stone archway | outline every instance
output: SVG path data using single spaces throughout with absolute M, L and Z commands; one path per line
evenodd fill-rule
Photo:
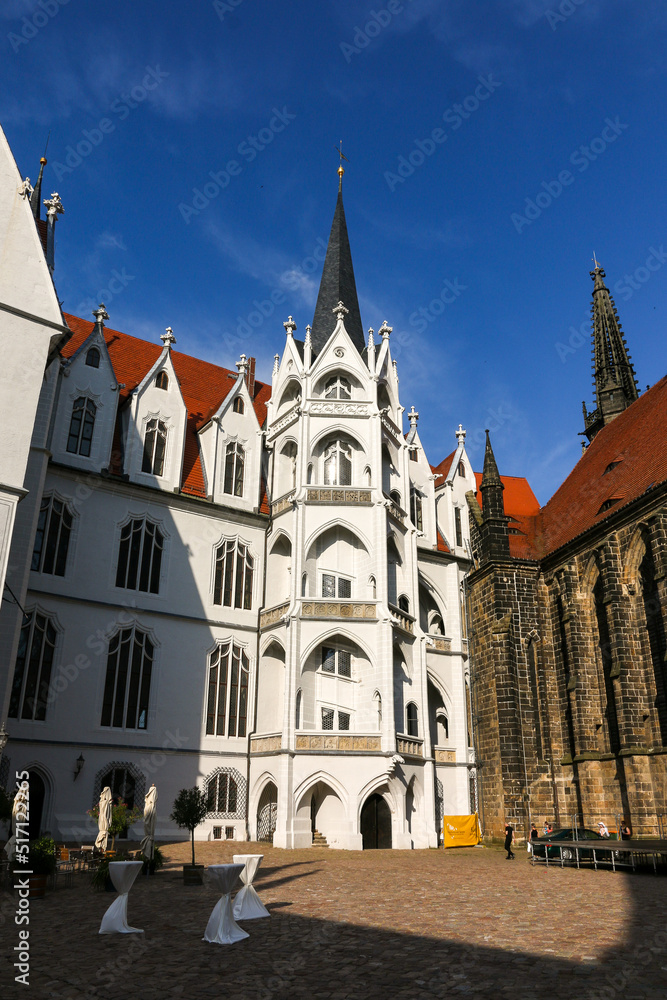
M 38 839 L 41 832 L 47 788 L 43 775 L 39 771 L 31 769 L 29 771 L 29 837 L 30 841 Z
M 269 781 L 263 789 L 258 803 L 257 812 L 257 840 L 272 843 L 277 823 L 277 787 L 274 782 Z
M 367 798 L 361 812 L 361 832 L 364 850 L 371 849 L 392 849 L 392 821 L 390 808 L 383 796 L 376 793 Z

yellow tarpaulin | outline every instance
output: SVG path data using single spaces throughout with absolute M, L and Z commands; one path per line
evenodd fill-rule
M 443 821 L 444 847 L 474 846 L 481 841 L 481 832 L 477 814 L 472 815 L 444 816 Z

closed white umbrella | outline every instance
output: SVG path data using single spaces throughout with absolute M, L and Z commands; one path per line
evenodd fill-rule
M 158 795 L 156 786 L 153 784 L 145 795 L 144 818 L 144 837 L 141 842 L 141 849 L 144 856 L 150 861 L 154 857 L 157 804 Z
M 17 792 L 13 801 L 11 823 L 11 836 L 5 845 L 4 849 L 10 861 L 14 858 L 16 846 L 16 841 L 17 823 L 26 823 L 29 805 L 29 796 L 28 789 L 21 787 Z M 27 834 L 27 830 L 24 838 Z
M 111 791 L 109 787 L 105 787 L 101 794 L 99 802 L 99 811 L 98 822 L 99 832 L 95 842 L 95 847 L 102 851 L 106 851 L 108 839 L 108 833 L 111 825 L 113 800 Z

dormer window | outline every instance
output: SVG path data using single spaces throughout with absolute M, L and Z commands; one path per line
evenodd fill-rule
M 169 385 L 169 378 L 167 373 L 163 370 L 158 373 L 155 380 L 155 387 L 163 390 L 167 390 Z
M 351 384 L 349 380 L 343 376 L 338 375 L 331 378 L 326 382 L 325 389 L 325 398 L 334 399 L 351 399 Z
M 458 475 L 463 478 L 465 478 L 466 474 L 466 472 L 465 465 L 463 461 L 460 461 L 458 465 Z
M 598 515 L 605 512 L 609 510 L 620 501 L 620 497 L 613 498 L 613 497 L 604 501 L 600 507 L 598 511 Z
M 612 471 L 616 467 L 621 464 L 621 460 L 617 460 L 609 463 L 602 474 L 605 475 Z
M 239 414 L 243 414 L 245 408 L 243 399 L 238 395 L 233 402 L 233 411 Z
M 85 362 L 86 366 L 95 368 L 99 368 L 100 362 L 100 351 L 95 347 L 91 347 L 87 352 Z
M 142 472 L 159 476 L 163 475 L 167 431 L 164 423 L 156 418 L 147 421 L 142 466 Z

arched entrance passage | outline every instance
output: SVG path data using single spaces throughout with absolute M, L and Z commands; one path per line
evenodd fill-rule
M 391 812 L 386 800 L 380 794 L 372 794 L 365 802 L 361 812 L 361 829 L 363 849 L 392 849 Z
M 31 841 L 39 838 L 41 830 L 46 793 L 46 788 L 44 780 L 38 771 L 29 770 L 29 838 Z
M 268 782 L 263 790 L 258 804 L 257 817 L 257 840 L 272 843 L 277 821 L 277 786 L 272 782 Z

